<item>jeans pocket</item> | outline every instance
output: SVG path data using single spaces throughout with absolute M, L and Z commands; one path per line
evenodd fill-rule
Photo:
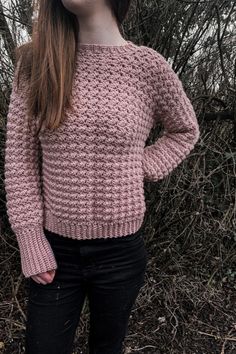
M 78 244 L 78 240 L 73 239 L 65 236 L 59 235 L 50 231 L 45 229 L 44 231 L 45 235 L 45 236 L 52 247 L 54 249 L 68 250 L 73 250 Z
M 57 234 L 45 229 L 45 235 L 47 239 L 50 244 L 53 251 L 58 264 L 58 268 L 65 267 L 73 267 L 78 263 L 79 255 L 79 240 L 74 239 L 60 235 Z

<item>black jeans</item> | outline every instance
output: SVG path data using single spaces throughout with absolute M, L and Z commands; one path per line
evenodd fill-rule
M 29 294 L 27 308 L 27 314 L 25 344 L 26 349 L 25 354 L 71 354 L 76 330 L 78 325 L 85 298 L 88 297 L 90 320 L 88 343 L 89 354 L 121 354 L 123 349 L 123 342 L 127 332 L 128 322 L 132 307 L 143 284 L 147 262 L 147 254 L 142 234 L 138 231 L 132 234 L 116 238 L 84 240 L 77 240 L 61 236 L 44 229 L 47 238 L 54 252 L 58 265 L 55 276 L 52 282 L 44 285 L 39 284 L 29 277 Z

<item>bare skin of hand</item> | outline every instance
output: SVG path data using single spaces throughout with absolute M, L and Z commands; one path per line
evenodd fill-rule
M 51 283 L 53 281 L 55 274 L 56 270 L 54 269 L 55 270 L 51 270 L 46 272 L 40 273 L 36 275 L 32 275 L 31 277 L 35 282 L 40 283 L 46 285 L 44 284 Z

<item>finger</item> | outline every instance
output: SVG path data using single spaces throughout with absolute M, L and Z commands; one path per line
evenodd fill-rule
M 41 274 L 39 275 L 34 276 L 36 277 L 37 281 L 39 284 L 43 284 L 44 285 L 48 283 L 42 278 Z
M 35 278 L 31 277 L 31 278 L 34 282 L 39 283 Z
M 35 276 L 31 276 L 31 279 L 35 282 L 39 284 L 40 284 L 40 280 L 37 276 L 33 275 Z
M 40 276 L 40 280 L 45 283 L 48 284 L 46 283 L 51 283 L 53 279 L 53 276 L 51 275 L 47 272 L 43 273 L 41 273 Z
M 48 282 L 46 281 L 41 277 L 39 277 L 39 280 L 40 284 L 46 285 Z

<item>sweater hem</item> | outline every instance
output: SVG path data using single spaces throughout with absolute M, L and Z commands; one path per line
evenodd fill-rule
M 84 224 L 74 223 L 69 221 L 65 222 L 55 216 L 48 210 L 45 210 L 44 228 L 54 233 L 67 237 L 74 239 L 90 239 L 105 238 L 120 237 L 128 235 L 137 232 L 141 226 L 143 222 L 144 217 L 144 213 L 133 219 L 121 221 L 122 220 L 103 222 L 94 222 Z

